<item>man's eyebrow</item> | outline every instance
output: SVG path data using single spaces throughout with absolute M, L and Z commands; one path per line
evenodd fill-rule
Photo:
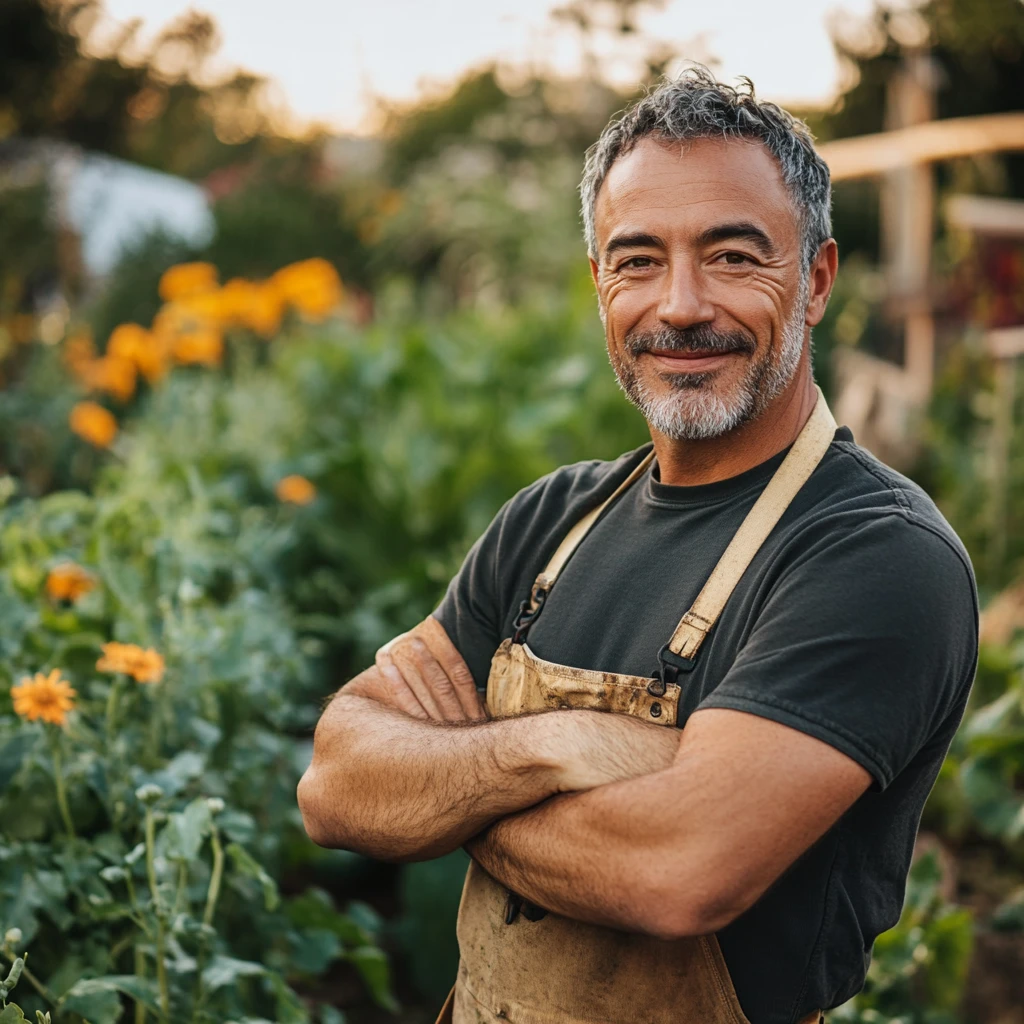
M 776 252 L 776 247 L 766 232 L 751 222 L 733 222 L 719 225 L 709 228 L 700 234 L 696 240 L 698 245 L 706 246 L 734 239 L 745 239 L 754 245 L 762 255 L 767 257 L 774 256 Z
M 636 248 L 664 248 L 665 244 L 663 239 L 659 236 L 643 232 L 635 232 L 615 236 L 611 238 L 605 247 L 604 254 L 605 260 L 617 250 Z

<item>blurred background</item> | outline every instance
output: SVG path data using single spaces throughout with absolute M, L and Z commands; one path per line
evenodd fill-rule
M 261 5 L 230 0 L 1 0 L 0 17 L 0 925 L 7 960 L 28 948 L 30 968 L 14 994 L 27 1014 L 49 1008 L 56 1021 L 409 1021 L 431 1021 L 455 974 L 454 918 L 465 858 L 400 868 L 314 848 L 304 837 L 293 798 L 322 698 L 371 661 L 375 648 L 429 613 L 475 537 L 514 491 L 567 461 L 612 457 L 645 441 L 644 423 L 620 396 L 605 357 L 575 194 L 584 152 L 615 110 L 691 58 L 729 79 L 742 74 L 810 123 L 833 173 L 841 274 L 824 322 L 814 333 L 816 373 L 838 417 L 867 447 L 926 487 L 971 550 L 984 608 L 982 658 L 971 706 L 928 806 L 902 922 L 878 941 L 866 991 L 833 1019 L 911 1024 L 1023 1024 L 1024 1005 L 1024 385 L 1016 381 L 1024 344 L 1024 3 L 1017 0 L 692 5 L 688 0 L 600 0 L 354 4 L 307 0 Z M 48 716 L 17 687 L 57 669 L 76 692 Z

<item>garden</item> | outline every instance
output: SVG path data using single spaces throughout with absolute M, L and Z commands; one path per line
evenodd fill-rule
M 622 398 L 609 369 L 577 227 L 574 190 L 581 150 L 624 98 L 596 83 L 577 83 L 572 104 L 547 81 L 506 82 L 493 70 L 469 76 L 448 98 L 392 114 L 382 170 L 327 187 L 314 171 L 322 140 L 302 146 L 265 132 L 229 146 L 204 128 L 186 148 L 177 116 L 155 117 L 107 144 L 117 154 L 166 166 L 171 152 L 200 162 L 174 170 L 197 177 L 241 163 L 245 183 L 215 204 L 216 234 L 205 248 L 154 233 L 126 254 L 101 290 L 76 292 L 57 318 L 32 300 L 61 251 L 38 183 L 0 187 L 0 810 L 0 1021 L 159 1024 L 429 1021 L 455 975 L 454 919 L 465 856 L 399 868 L 316 847 L 304 836 L 294 796 L 323 699 L 372 661 L 376 648 L 429 613 L 473 541 L 508 496 L 554 467 L 584 458 L 610 458 L 645 441 L 645 425 Z M 994 495 L 988 458 L 999 377 L 968 328 L 942 359 L 911 474 L 928 489 L 971 550 L 985 611 L 982 654 L 970 707 L 928 805 L 901 923 L 878 940 L 866 990 L 831 1019 L 869 1024 L 1019 1023 L 1024 1001 L 1024 599 L 1024 398 L 1016 396 L 999 559 L 992 557 Z M 869 199 L 854 187 L 837 195 L 836 229 L 848 258 L 826 320 L 815 335 L 818 375 L 829 392 L 831 353 L 869 330 L 874 281 Z M 977 69 L 1006 48 L 965 35 L 957 4 L 933 1 L 934 29 L 951 62 Z M 860 53 L 861 78 L 838 113 L 815 126 L 823 137 L 859 132 L 888 49 Z M 187 80 L 167 83 L 155 76 L 130 88 L 163 88 L 166 110 L 207 111 Z M 1024 13 L 990 0 L 991 38 L 1010 32 L 1024 48 Z M 1008 161 L 999 187 L 1024 196 L 1021 167 Z M 958 176 L 992 174 L 965 161 Z

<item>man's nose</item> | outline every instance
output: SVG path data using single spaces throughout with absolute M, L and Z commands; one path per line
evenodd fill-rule
M 656 313 L 662 322 L 681 329 L 701 323 L 711 322 L 715 317 L 715 310 L 708 298 L 702 274 L 687 260 L 675 261 L 663 281 L 664 285 Z

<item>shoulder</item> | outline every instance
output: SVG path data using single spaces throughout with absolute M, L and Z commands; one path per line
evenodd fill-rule
M 872 548 L 890 549 L 897 561 L 905 562 L 909 556 L 920 562 L 923 570 L 942 568 L 974 590 L 974 575 L 969 556 L 962 542 L 929 495 L 916 483 L 882 462 L 851 439 L 848 431 L 842 431 L 805 487 L 805 494 L 799 502 L 799 519 L 794 524 L 807 541 L 815 533 L 841 538 L 852 533 Z
M 908 642 L 912 633 L 960 648 L 963 671 L 970 675 L 977 646 L 978 599 L 972 564 L 963 543 L 926 492 L 907 477 L 889 467 L 851 440 L 836 440 L 783 520 L 783 536 L 776 552 L 775 582 L 792 600 L 798 591 L 806 599 L 839 601 L 852 622 L 868 623 Z
M 521 490 L 510 499 L 500 515 L 503 527 L 513 526 L 518 534 L 524 531 L 556 532 L 564 522 L 566 530 L 587 512 L 605 500 L 649 452 L 652 445 L 648 444 L 611 460 L 587 460 L 563 466 L 544 476 Z

